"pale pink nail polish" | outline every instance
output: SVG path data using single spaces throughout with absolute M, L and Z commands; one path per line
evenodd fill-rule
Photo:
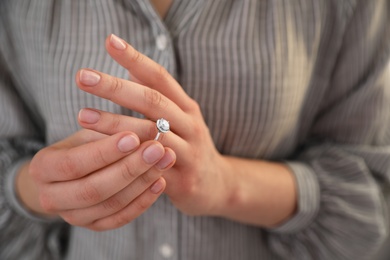
M 79 113 L 79 120 L 82 122 L 90 124 L 93 124 L 99 121 L 100 117 L 100 113 L 99 113 L 96 111 L 89 109 L 81 109 Z
M 110 43 L 115 49 L 120 50 L 125 50 L 126 48 L 126 46 L 122 39 L 120 39 L 120 38 L 113 34 L 111 34 L 110 39 Z
M 152 192 L 153 193 L 158 194 L 164 187 L 164 185 L 162 181 L 160 180 L 159 180 L 153 184 L 150 189 Z
M 138 139 L 132 135 L 128 135 L 123 137 L 119 140 L 119 141 L 117 145 L 118 149 L 122 152 L 127 153 L 125 152 L 129 152 L 136 148 L 140 143 Z
M 161 145 L 157 144 L 154 143 L 148 147 L 143 151 L 143 157 L 144 161 L 148 164 L 153 164 L 157 162 L 158 160 L 162 158 L 165 152 L 164 148 Z
M 80 71 L 79 78 L 80 82 L 85 85 L 92 86 L 96 85 L 100 80 L 100 75 L 96 73 L 89 70 L 86 70 L 84 69 Z
M 164 155 L 156 165 L 157 169 L 162 170 L 163 170 L 173 163 L 176 159 L 176 157 L 175 153 L 172 152 L 168 150 L 169 151 L 166 151 Z

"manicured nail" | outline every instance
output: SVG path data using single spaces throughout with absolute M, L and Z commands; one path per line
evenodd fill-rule
M 126 48 L 126 46 L 122 39 L 120 39 L 120 38 L 113 34 L 111 34 L 110 39 L 110 43 L 115 49 L 120 50 L 125 50 Z
M 118 149 L 122 152 L 126 153 L 131 151 L 136 148 L 140 144 L 139 139 L 132 135 L 126 135 L 120 139 L 117 145 Z
M 150 189 L 152 192 L 153 193 L 157 194 L 161 192 L 161 191 L 164 187 L 164 184 L 162 180 L 160 179 L 158 180 L 152 185 Z
M 86 70 L 84 69 L 80 71 L 79 79 L 81 83 L 85 84 L 83 85 L 93 86 L 97 84 L 100 80 L 100 75 L 96 73 L 89 70 Z
M 86 109 L 81 109 L 79 113 L 79 120 L 82 122 L 90 124 L 93 124 L 99 121 L 100 117 L 100 113 L 96 111 L 89 109 L 84 108 Z
M 176 158 L 176 154 L 170 150 L 167 150 L 164 155 L 156 165 L 157 168 L 161 170 L 163 170 L 173 163 L 175 162 Z
M 163 157 L 165 151 L 161 144 L 156 144 L 154 143 L 145 149 L 143 153 L 143 157 L 144 161 L 148 164 L 152 164 Z

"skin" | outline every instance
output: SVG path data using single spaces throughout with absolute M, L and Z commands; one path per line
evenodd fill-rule
M 124 80 L 90 69 L 81 69 L 75 77 L 79 89 L 144 114 L 147 119 L 139 119 L 89 108 L 81 109 L 78 119 L 80 124 L 84 129 L 70 137 L 39 152 L 32 160 L 21 169 L 17 184 L 19 195 L 27 207 L 40 214 L 59 216 L 72 225 L 82 226 L 94 230 L 105 230 L 120 227 L 132 221 L 150 207 L 164 191 L 176 207 L 185 214 L 200 216 L 217 216 L 261 227 L 274 227 L 291 217 L 295 212 L 297 201 L 296 186 L 292 173 L 284 164 L 257 160 L 251 160 L 222 155 L 216 150 L 197 103 L 186 94 L 181 87 L 164 68 L 137 51 L 120 38 L 110 35 L 106 40 L 106 48 L 111 57 L 130 72 L 132 80 Z M 156 134 L 155 120 L 162 117 L 167 119 L 171 126 L 171 132 L 162 135 L 159 141 L 152 141 Z M 125 136 L 132 140 L 133 146 L 128 144 L 126 152 L 121 152 L 118 144 L 120 139 Z M 152 153 L 158 155 L 152 160 L 147 160 L 143 156 L 147 147 L 152 147 Z
M 155 8 L 157 12 L 160 16 L 161 18 L 165 18 L 166 15 L 172 3 L 172 0 L 150 0 L 150 1 Z
M 125 224 L 137 217 L 151 205 L 163 191 L 166 185 L 165 181 L 161 176 L 163 170 L 172 166 L 176 158 L 174 152 L 155 141 L 147 141 L 141 144 L 137 136 L 133 133 L 126 131 L 110 136 L 103 135 L 89 130 L 82 130 L 68 138 L 44 149 L 35 155 L 31 162 L 23 167 L 17 181 L 19 195 L 22 200 L 31 210 L 41 214 L 59 216 L 71 224 L 81 226 L 95 230 L 102 230 L 115 228 Z

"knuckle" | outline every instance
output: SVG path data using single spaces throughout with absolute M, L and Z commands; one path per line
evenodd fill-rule
M 110 90 L 111 88 L 111 94 L 109 98 L 109 100 L 112 100 L 112 96 L 115 96 L 116 94 L 120 94 L 121 90 L 123 89 L 123 85 L 121 80 L 117 78 L 113 77 L 111 81 Z
M 117 210 L 122 208 L 123 206 L 123 204 L 121 200 L 114 196 L 106 200 L 102 203 L 103 208 L 106 210 Z
M 72 179 L 78 176 L 79 176 L 80 173 L 78 171 L 77 162 L 75 162 L 75 158 L 68 153 L 66 153 L 62 158 L 59 163 L 58 166 L 59 172 L 65 175 L 68 179 Z
M 124 180 L 128 182 L 131 182 L 138 177 L 138 175 L 135 169 L 136 169 L 132 163 L 127 161 L 128 162 L 124 161 L 121 165 L 120 167 L 120 171 Z
M 130 59 L 132 62 L 137 63 L 142 63 L 144 59 L 144 56 L 139 52 L 135 50 L 134 50 L 133 54 Z
M 182 193 L 183 197 L 190 198 L 194 198 L 198 193 L 199 189 L 196 184 L 194 179 L 192 178 L 188 178 L 183 184 L 182 182 L 182 186 L 181 195 Z
M 192 124 L 192 129 L 194 132 L 194 134 L 199 135 L 203 132 L 203 127 L 202 129 L 201 125 L 194 123 L 196 124 Z
M 154 108 L 165 108 L 167 105 L 167 101 L 163 98 L 162 94 L 155 90 L 150 88 L 145 88 L 144 91 L 144 95 L 147 107 L 148 106 Z
M 198 138 L 202 138 L 202 137 L 204 134 L 204 129 L 203 124 L 199 124 L 197 121 L 193 120 L 190 124 L 190 127 L 188 129 L 189 132 L 190 130 L 191 136 L 196 136 Z
M 100 202 L 101 200 L 101 195 L 98 189 L 93 185 L 87 182 L 87 183 L 84 184 L 82 188 L 77 191 L 76 195 L 76 199 L 79 201 L 86 202 L 94 204 Z
M 121 121 L 119 116 L 115 114 L 111 117 L 110 128 L 115 131 L 116 130 L 120 130 Z
M 152 184 L 155 180 L 151 175 L 152 174 L 148 174 L 151 172 L 148 172 L 143 174 L 139 177 L 141 181 L 141 182 L 146 185 L 148 185 Z
M 109 163 L 107 159 L 106 158 L 105 153 L 99 148 L 101 147 L 97 148 L 94 152 L 94 154 L 93 159 L 95 164 L 98 165 L 108 165 Z
M 196 193 L 196 189 L 195 185 L 189 185 L 186 187 L 184 192 L 187 197 L 194 197 L 197 192 Z

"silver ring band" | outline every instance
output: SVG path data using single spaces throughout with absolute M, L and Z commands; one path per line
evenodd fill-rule
M 163 118 L 161 118 L 157 120 L 156 125 L 158 132 L 154 140 L 158 140 L 160 136 L 162 133 L 166 133 L 170 131 L 170 126 L 169 121 L 168 121 Z

